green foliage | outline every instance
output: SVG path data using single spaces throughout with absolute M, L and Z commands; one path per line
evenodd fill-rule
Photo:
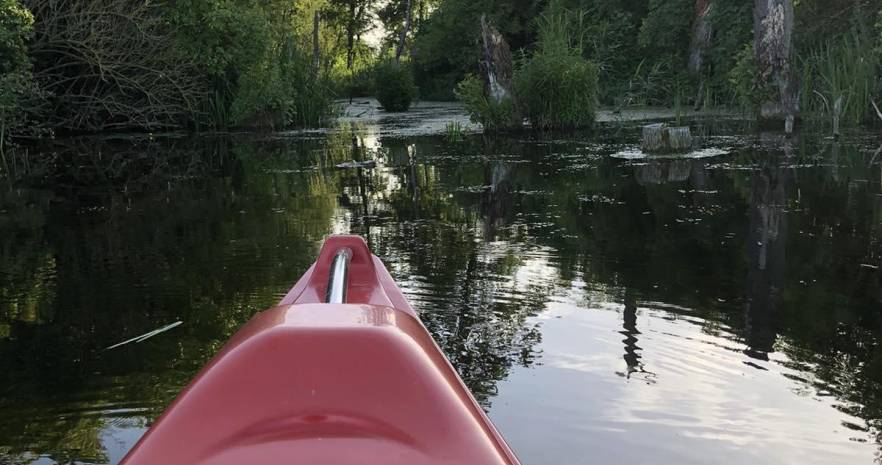
M 179 33 L 179 47 L 190 57 L 197 61 L 209 75 L 225 77 L 247 68 L 261 58 L 272 45 L 272 12 L 249 1 L 223 0 L 177 0 L 166 14 Z
M 232 120 L 236 125 L 270 128 L 278 128 L 292 126 L 321 126 L 332 115 L 333 103 L 324 80 L 314 75 L 307 60 L 294 54 L 284 53 L 274 59 L 261 62 L 244 74 L 240 80 L 240 90 L 237 94 L 231 108 Z
M 445 128 L 445 140 L 448 142 L 457 142 L 462 141 L 463 137 L 463 128 L 461 123 L 457 121 L 454 121 L 446 123 Z
M 314 9 L 320 5 L 316 1 L 297 3 L 274 0 L 262 2 L 251 0 L 178 0 L 167 14 L 179 32 L 181 49 L 199 63 L 214 88 L 203 106 L 206 126 L 222 128 L 231 125 L 260 128 L 280 128 L 290 126 L 320 126 L 333 113 L 332 94 L 326 77 L 306 58 L 311 52 L 311 23 Z M 331 56 L 325 61 L 332 61 L 337 57 Z
M 477 71 L 480 54 L 480 16 L 486 14 L 489 22 L 499 30 L 513 50 L 529 47 L 535 40 L 534 18 L 540 14 L 545 3 L 531 0 L 443 0 L 426 20 L 417 28 L 413 41 L 412 59 L 415 79 L 424 98 L 451 100 L 455 97 L 454 92 L 456 85 L 468 75 Z
M 18 72 L 28 69 L 30 65 L 27 54 L 26 42 L 32 34 L 33 24 L 34 19 L 30 12 L 20 4 L 18 0 L 0 0 L 0 73 Z
M 543 51 L 536 54 L 522 63 L 515 75 L 516 92 L 524 115 L 536 128 L 545 129 L 585 127 L 593 124 L 597 105 L 598 74 L 596 66 L 574 53 L 548 53 Z
M 579 21 L 581 39 L 583 46 L 583 56 L 597 64 L 600 84 L 599 95 L 601 101 L 611 103 L 626 91 L 626 85 L 634 70 L 639 64 L 638 26 L 635 22 L 632 14 L 614 2 L 595 2 L 584 10 L 588 21 Z
M 729 77 L 738 63 L 738 58 L 746 43 L 753 41 L 753 0 L 729 0 L 722 2 L 718 1 L 713 3 L 708 19 L 711 25 L 719 30 L 713 35 L 706 58 L 707 65 L 704 72 L 705 86 L 719 101 L 725 104 L 738 103 L 737 93 L 731 86 Z
M 32 80 L 31 71 L 31 65 L 27 53 L 27 40 L 31 37 L 33 29 L 33 15 L 16 0 L 0 0 L 0 151 L 4 150 L 8 133 L 16 127 L 24 123 L 26 117 L 24 113 L 29 109 L 23 108 L 28 101 L 38 95 L 35 85 Z
M 414 82 L 413 74 L 408 64 L 387 60 L 377 65 L 374 73 L 376 98 L 384 109 L 391 112 L 402 111 L 407 111 L 417 95 L 417 88 Z
M 635 105 L 642 106 L 659 106 L 673 104 L 673 100 L 677 95 L 681 95 L 690 83 L 686 74 L 679 70 L 675 70 L 669 62 L 656 62 L 651 65 L 648 59 L 639 64 L 633 75 L 627 81 L 627 85 L 621 94 L 617 96 L 615 104 L 619 107 Z
M 753 41 L 744 46 L 737 55 L 735 64 L 728 76 L 730 85 L 737 101 L 743 108 L 752 111 L 758 111 L 761 104 L 775 97 L 775 90 L 761 83 L 759 76 L 758 66 Z
M 595 65 L 582 57 L 580 51 L 581 42 L 579 37 L 573 34 L 570 25 L 574 19 L 572 13 L 552 11 L 542 17 L 539 23 L 539 50 L 528 58 L 522 59 L 515 73 L 515 91 L 521 111 L 535 128 L 544 129 L 571 128 L 590 126 L 594 121 L 597 106 L 598 84 L 598 71 Z
M 511 98 L 507 98 L 498 103 L 485 95 L 483 81 L 475 75 L 469 75 L 457 85 L 456 96 L 464 105 L 472 122 L 481 124 L 486 131 L 498 131 L 522 126 Z
M 803 109 L 814 113 L 826 113 L 832 110 L 833 103 L 841 97 L 843 101 L 841 119 L 844 124 L 858 125 L 876 117 L 871 102 L 877 87 L 877 72 L 879 68 L 879 59 L 872 49 L 872 45 L 858 33 L 853 33 L 836 42 L 828 42 L 812 53 L 803 63 Z
M 652 57 L 657 60 L 664 60 L 673 59 L 675 63 L 685 65 L 691 39 L 691 27 L 694 14 L 694 0 L 649 0 L 649 12 L 643 21 L 639 34 L 639 42 L 645 52 L 645 56 Z
M 364 67 L 350 74 L 348 77 L 344 91 L 339 94 L 350 97 L 363 97 L 373 95 L 374 91 L 374 70 L 372 66 L 368 67 Z

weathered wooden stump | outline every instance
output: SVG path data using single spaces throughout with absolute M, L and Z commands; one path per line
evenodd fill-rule
M 693 141 L 689 127 L 669 127 L 663 123 L 644 126 L 642 132 L 642 142 L 641 149 L 646 153 L 678 153 L 687 152 L 692 149 Z
M 486 15 L 481 16 L 482 49 L 481 72 L 485 87 L 485 94 L 497 103 L 513 97 L 513 82 L 514 68 L 513 61 L 509 46 L 499 31 L 488 23 Z

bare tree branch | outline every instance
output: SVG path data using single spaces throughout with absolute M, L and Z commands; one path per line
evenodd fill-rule
M 192 121 L 198 112 L 196 104 L 207 95 L 208 88 L 202 80 L 203 75 L 191 59 L 178 52 L 174 31 L 152 3 L 134 0 L 25 0 L 26 4 L 35 16 L 35 36 L 31 46 L 35 79 L 50 95 L 54 106 L 49 123 L 56 127 L 76 131 L 91 131 L 138 128 L 148 130 L 182 127 Z

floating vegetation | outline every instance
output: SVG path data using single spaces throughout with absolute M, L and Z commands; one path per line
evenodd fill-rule
M 648 154 L 636 148 L 631 148 L 609 155 L 614 158 L 629 160 L 655 159 L 662 160 L 687 159 L 695 159 L 715 157 L 729 154 L 728 151 L 718 148 L 708 148 L 694 151 L 684 154 L 676 154 L 658 155 Z

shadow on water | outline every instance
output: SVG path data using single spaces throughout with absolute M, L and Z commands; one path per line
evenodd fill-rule
M 799 140 L 708 135 L 709 142 L 731 153 L 717 158 L 617 160 L 608 156 L 625 146 L 620 140 L 602 144 L 577 135 L 563 140 L 482 139 L 478 135 L 453 144 L 436 137 L 388 138 L 350 125 L 327 135 L 285 139 L 69 140 L 34 149 L 27 169 L 0 183 L 0 441 L 0 461 L 14 463 L 116 463 L 183 386 L 236 329 L 258 311 L 275 303 L 311 262 L 325 234 L 347 232 L 364 235 L 389 268 L 437 341 L 484 407 L 494 414 L 499 385 L 516 373 L 543 372 L 559 336 L 550 323 L 553 308 L 564 304 L 586 314 L 602 307 L 617 318 L 583 334 L 587 341 L 615 338 L 616 344 L 593 355 L 615 380 L 636 381 L 631 389 L 663 389 L 678 359 L 669 350 L 675 339 L 659 329 L 661 323 L 686 322 L 705 335 L 730 342 L 706 346 L 707 364 L 736 345 L 744 373 L 772 371 L 797 394 L 823 399 L 841 413 L 855 448 L 882 442 L 882 353 L 880 349 L 882 289 L 882 192 L 880 159 L 860 138 L 838 144 L 805 136 Z M 149 340 L 105 352 L 103 348 L 178 320 L 181 326 Z M 542 457 L 542 447 L 514 444 L 524 457 Z M 351 161 L 369 163 L 346 169 L 336 166 Z M 571 424 L 549 424 L 563 434 Z M 647 455 L 660 445 L 647 442 Z M 531 425 L 508 426 L 528 432 Z

